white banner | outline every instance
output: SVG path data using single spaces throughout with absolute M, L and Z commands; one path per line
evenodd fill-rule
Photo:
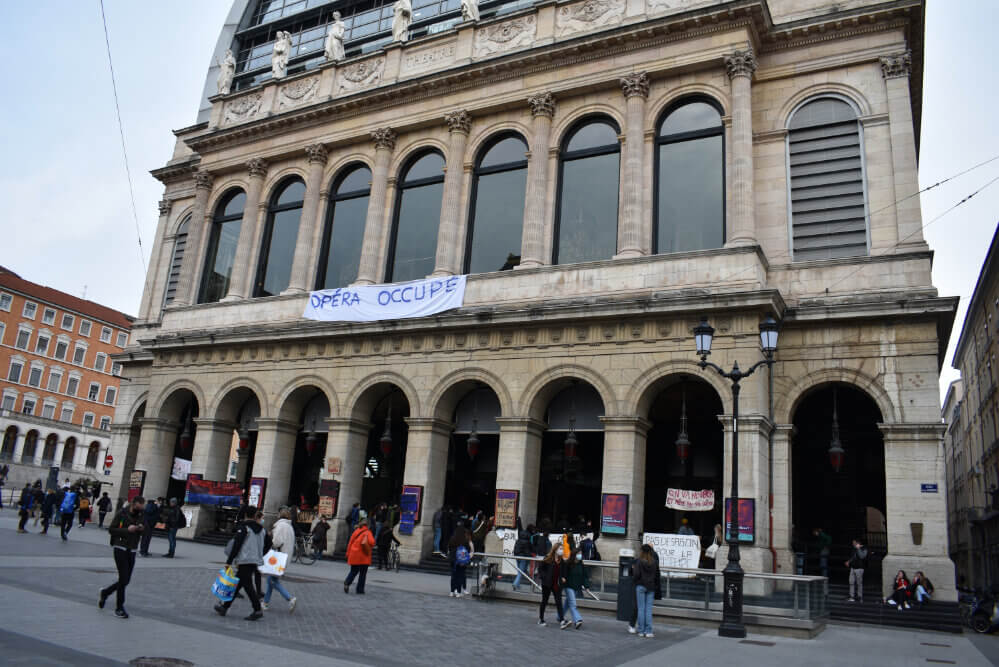
M 418 280 L 402 283 L 375 285 L 361 285 L 353 287 L 322 290 L 311 292 L 303 314 L 303 318 L 315 320 L 361 322 L 422 317 L 462 307 L 467 275 Z
M 173 460 L 173 466 L 170 478 L 182 481 L 186 481 L 191 469 L 191 461 L 175 457 Z
M 657 552 L 660 568 L 672 567 L 694 569 L 698 568 L 701 551 L 700 537 L 694 535 L 643 533 L 643 544 L 649 544 Z M 692 574 L 677 573 L 669 576 L 676 578 L 691 577 Z
M 669 488 L 667 492 L 667 497 L 665 505 L 668 508 L 684 511 L 711 511 L 714 507 L 714 494 L 713 490 L 696 491 L 679 489 Z

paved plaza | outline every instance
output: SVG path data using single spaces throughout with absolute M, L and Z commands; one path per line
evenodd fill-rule
M 249 603 L 239 599 L 224 619 L 212 612 L 211 582 L 222 560 L 221 548 L 181 542 L 175 560 L 162 559 L 166 540 L 154 539 L 150 558 L 138 560 L 126 604 L 132 618 L 124 622 L 113 617 L 110 604 L 103 612 L 96 608 L 97 590 L 116 578 L 105 533 L 94 527 L 75 528 L 65 544 L 56 535 L 16 534 L 13 513 L 5 510 L 0 518 L 0 593 L 5 601 L 0 612 L 0 656 L 10 665 L 85 665 L 126 664 L 142 655 L 182 659 L 201 665 L 307 664 L 312 665 L 443 665 L 447 664 L 506 665 L 712 665 L 729 664 L 734 655 L 739 665 L 900 665 L 931 664 L 997 665 L 999 637 L 972 637 L 832 625 L 818 638 L 811 641 L 752 635 L 749 643 L 718 638 L 714 630 L 658 624 L 654 640 L 642 640 L 627 634 L 624 625 L 608 614 L 584 610 L 584 629 L 560 631 L 553 622 L 544 628 L 536 626 L 536 608 L 519 603 L 449 599 L 446 578 L 433 574 L 369 572 L 367 595 L 344 595 L 340 583 L 347 569 L 342 563 L 321 562 L 311 566 L 291 565 L 285 584 L 300 601 L 294 616 L 276 594 L 262 622 L 244 622 Z

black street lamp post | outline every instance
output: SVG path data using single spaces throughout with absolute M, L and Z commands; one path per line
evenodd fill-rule
M 698 365 L 703 369 L 710 367 L 732 382 L 733 416 L 731 495 L 731 513 L 726 519 L 727 544 L 729 548 L 727 565 L 723 572 L 724 589 L 723 598 L 723 616 L 719 631 L 719 636 L 741 638 L 747 636 L 743 620 L 743 594 L 744 572 L 741 567 L 738 539 L 738 490 L 739 468 L 738 428 L 740 381 L 751 375 L 762 365 L 772 366 L 777 345 L 778 325 L 769 315 L 759 326 L 762 352 L 765 358 L 751 366 L 748 371 L 742 372 L 735 361 L 731 371 L 727 372 L 717 365 L 706 360 L 711 351 L 714 329 L 709 325 L 706 318 L 702 318 L 700 323 L 694 330 L 697 353 L 701 359 Z

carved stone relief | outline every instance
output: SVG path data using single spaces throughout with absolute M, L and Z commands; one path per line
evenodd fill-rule
M 647 0 L 647 10 L 649 14 L 656 13 L 674 13 L 691 9 L 704 5 L 712 4 L 715 0 Z
M 491 25 L 477 31 L 473 51 L 473 57 L 478 58 L 501 52 L 529 46 L 533 43 L 536 35 L 537 25 L 536 17 L 533 15 L 520 17 L 509 21 Z
M 345 67 L 338 74 L 338 84 L 337 88 L 339 93 L 347 93 L 379 85 L 385 64 L 385 58 L 376 58 L 362 61 Z
M 625 7 L 625 0 L 587 0 L 583 2 L 561 7 L 558 11 L 556 18 L 556 34 L 560 36 L 612 26 L 622 23 Z
M 244 122 L 256 116 L 260 111 L 263 98 L 262 92 L 256 92 L 233 100 L 227 101 L 224 109 L 222 123 L 226 124 Z
M 297 80 L 281 87 L 278 92 L 279 108 L 287 108 L 302 105 L 311 101 L 315 98 L 319 88 L 319 77 L 316 76 Z

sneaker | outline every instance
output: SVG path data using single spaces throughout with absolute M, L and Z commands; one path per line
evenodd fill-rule
M 889 605 L 894 606 L 896 605 L 896 601 L 892 599 L 891 599 L 886 603 Z
M 267 602 L 261 601 L 261 606 L 262 610 L 266 611 L 269 610 L 269 603 Z
M 458 599 L 462 598 L 462 595 L 464 595 L 460 592 L 455 592 L 455 598 L 459 598 Z
M 571 625 L 571 621 L 565 619 L 561 621 L 560 622 L 560 629 L 565 629 Z
M 855 598 L 851 597 L 848 597 L 846 601 L 851 603 L 856 602 Z
M 543 627 L 547 625 L 545 621 L 543 619 L 538 621 L 538 625 Z
M 225 617 L 228 609 L 221 604 L 216 604 L 214 607 L 214 611 L 219 615 Z
M 455 595 L 454 591 L 449 591 L 449 597 L 455 597 Z
M 104 609 L 106 604 L 107 596 L 103 592 L 103 588 L 99 594 L 99 600 L 98 605 L 99 609 Z
M 256 621 L 263 617 L 262 611 L 255 611 L 251 613 L 251 614 L 244 618 L 244 620 L 251 621 Z
M 115 610 L 114 615 L 118 618 L 124 619 L 128 619 L 129 615 L 124 608 L 120 608 Z
M 168 553 L 163 555 L 164 558 L 174 558 L 174 554 Z
M 575 629 L 578 630 L 581 628 L 583 622 L 581 621 L 577 621 L 575 624 Z
M 654 633 L 647 633 L 643 636 L 646 638 L 653 638 L 655 637 Z
M 344 593 L 349 593 L 349 584 L 345 583 L 344 583 L 343 587 Z
M 297 599 L 298 598 L 294 597 L 289 601 L 289 613 L 294 613 L 295 610 L 297 605 Z
M 638 635 L 638 637 L 643 638 L 646 636 L 645 633 L 639 632 Z
M 637 631 L 635 626 L 629 625 L 628 628 L 628 633 L 631 634 L 636 634 Z

